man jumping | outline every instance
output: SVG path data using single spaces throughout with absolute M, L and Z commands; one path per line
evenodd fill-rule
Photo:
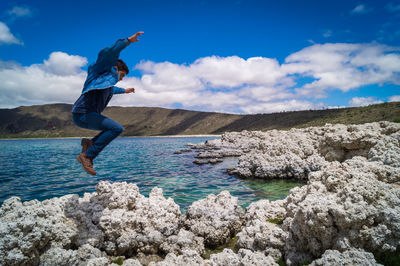
M 92 175 L 96 175 L 96 171 L 93 168 L 93 159 L 114 139 L 122 133 L 123 127 L 118 123 L 100 114 L 105 108 L 114 94 L 129 93 L 134 93 L 136 89 L 132 88 L 125 89 L 114 86 L 117 82 L 121 80 L 129 73 L 129 69 L 123 61 L 119 59 L 120 52 L 131 43 L 139 41 L 137 38 L 144 32 L 138 32 L 128 38 L 117 40 L 114 45 L 105 48 L 100 51 L 96 62 L 88 66 L 88 75 L 83 88 L 81 95 L 74 104 L 72 110 L 72 118 L 75 124 L 80 127 L 95 130 L 101 130 L 101 132 L 92 139 L 83 138 L 81 141 L 82 149 L 81 154 L 76 157 L 86 172 Z

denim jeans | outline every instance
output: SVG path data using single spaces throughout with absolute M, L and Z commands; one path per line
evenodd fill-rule
M 90 158 L 94 159 L 110 142 L 121 134 L 124 128 L 118 123 L 96 112 L 91 112 L 89 113 L 72 113 L 72 117 L 75 124 L 80 127 L 95 130 L 100 130 L 102 131 L 93 138 L 92 137 L 93 144 L 90 148 L 86 150 L 86 155 Z

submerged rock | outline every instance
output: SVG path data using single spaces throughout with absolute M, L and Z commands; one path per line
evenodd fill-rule
M 195 160 L 192 162 L 199 165 L 208 164 L 216 164 L 224 161 L 220 159 L 211 159 L 209 160 Z
M 202 160 L 194 160 L 193 163 L 200 165 L 206 164 L 209 162 Z
M 211 159 L 207 161 L 212 164 L 216 164 L 224 161 L 220 159 Z

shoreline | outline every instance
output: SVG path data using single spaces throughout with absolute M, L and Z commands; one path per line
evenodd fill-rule
M 290 177 L 306 181 L 304 185 L 290 189 L 285 199 L 269 200 L 261 193 L 262 199 L 253 202 L 244 209 L 239 202 L 239 196 L 244 194 L 231 195 L 229 185 L 217 194 L 202 195 L 182 212 L 178 202 L 182 188 L 171 183 L 173 195 L 167 196 L 157 182 L 146 183 L 153 187 L 149 193 L 144 194 L 136 183 L 114 180 L 98 180 L 94 192 L 87 192 L 80 196 L 75 193 L 43 200 L 33 200 L 26 204 L 18 197 L 7 198 L 2 204 L 0 210 L 0 224 L 7 226 L 0 233 L 0 240 L 7 244 L 0 245 L 0 261 L 4 261 L 6 265 L 44 264 L 49 265 L 69 264 L 112 265 L 118 261 L 122 265 L 223 265 L 232 261 L 241 265 L 333 265 L 397 265 L 399 260 L 400 238 L 399 200 L 400 168 L 400 147 L 396 146 L 400 130 L 400 124 L 381 121 L 359 125 L 327 125 L 323 127 L 265 132 L 253 131 L 224 133 L 220 140 L 190 146 L 197 152 L 196 158 L 206 159 L 239 156 L 241 162 L 230 172 L 249 180 L 253 177 L 268 180 Z M 163 178 L 163 174 L 150 177 Z
M 198 134 L 194 135 L 170 135 L 150 136 L 122 136 L 117 138 L 161 138 L 166 137 L 164 138 L 183 137 L 221 137 L 221 134 Z M 77 139 L 86 138 L 90 138 L 93 136 L 83 136 L 79 137 L 47 137 L 27 138 L 0 138 L 0 142 L 2 140 L 31 140 L 56 139 Z

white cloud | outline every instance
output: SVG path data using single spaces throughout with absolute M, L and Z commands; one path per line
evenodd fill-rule
M 212 56 L 201 58 L 189 65 L 184 64 L 180 65 L 167 62 L 159 63 L 144 61 L 137 65 L 136 69 L 141 70 L 143 74 L 141 78 L 127 78 L 119 84 L 125 87 L 135 87 L 137 92 L 136 97 L 115 97 L 110 104 L 126 106 L 131 105 L 159 106 L 170 107 L 174 103 L 179 103 L 185 108 L 195 108 L 203 110 L 233 112 L 239 110 L 244 106 L 251 105 L 255 98 L 269 100 L 278 98 L 282 99 L 289 92 L 283 92 L 283 87 L 293 85 L 292 79 L 286 77 L 276 59 L 258 57 L 250 58 L 246 60 L 236 56 L 222 57 Z
M 285 77 L 285 74 L 281 71 L 279 63 L 276 59 L 273 59 L 261 57 L 257 57 L 249 58 L 246 60 L 236 56 L 224 57 L 211 56 L 197 59 L 190 67 L 191 72 L 212 87 L 234 87 L 241 86 L 244 84 L 273 85 L 277 83 L 280 79 Z
M 1 43 L 10 44 L 18 44 L 23 45 L 23 42 L 16 38 L 10 31 L 9 27 L 4 23 L 0 21 L 0 45 Z
M 400 102 L 400 95 L 394 95 L 390 97 L 389 97 L 388 101 L 391 102 Z
M 245 113 L 270 113 L 284 111 L 290 111 L 303 110 L 316 109 L 321 107 L 320 105 L 316 105 L 308 101 L 302 101 L 291 99 L 293 100 L 289 100 L 270 102 L 266 102 L 257 104 L 253 104 L 248 106 L 245 106 L 241 109 L 243 109 Z
M 253 113 L 300 110 L 326 107 L 314 100 L 326 96 L 330 90 L 340 90 L 344 92 L 364 86 L 376 84 L 400 84 L 400 61 L 399 48 L 376 44 L 353 44 L 329 43 L 327 44 L 314 44 L 288 56 L 282 65 L 274 58 L 256 57 L 245 59 L 237 56 L 223 57 L 212 56 L 197 59 L 192 64 L 176 64 L 168 62 L 141 61 L 135 68 L 142 72 L 141 77 L 128 77 L 116 85 L 124 88 L 135 87 L 136 94 L 115 95 L 109 105 L 132 106 L 146 106 L 173 107 L 176 103 L 186 109 L 209 111 Z M 61 52 L 54 52 L 42 63 L 23 67 L 15 62 L 0 62 L 0 106 L 4 107 L 55 102 L 74 103 L 80 94 L 87 73 L 81 69 L 88 63 L 86 58 Z M 381 102 L 371 97 L 352 98 L 351 105 L 360 105 Z
M 266 102 L 294 98 L 297 96 L 283 87 L 276 87 L 270 86 L 272 87 L 258 86 L 245 86 L 239 91 L 238 91 L 237 95 L 241 96 L 243 98 L 247 97 L 253 99 Z
M 0 97 L 0 106 L 9 108 L 24 105 L 62 102 L 73 103 L 79 96 L 81 92 L 83 83 L 87 73 L 78 69 L 86 63 L 86 59 L 79 56 L 70 56 L 63 53 L 55 52 L 50 55 L 49 60 L 45 60 L 43 64 L 34 64 L 30 66 L 21 66 L 14 63 L 2 62 L 0 65 L 0 93 L 3 97 Z M 58 72 L 63 63 L 67 66 L 65 72 Z
M 87 59 L 84 57 L 73 55 L 69 55 L 65 53 L 61 52 L 54 52 L 50 54 L 50 55 L 48 60 L 44 60 L 44 66 L 47 72 L 57 75 L 64 76 L 73 75 L 77 74 L 82 71 L 81 68 L 87 64 Z
M 168 91 L 195 90 L 202 89 L 202 84 L 199 79 L 199 78 L 194 75 L 186 66 L 182 65 L 175 64 L 168 62 L 160 63 L 156 63 L 150 61 L 142 62 L 135 67 L 140 70 L 144 73 L 142 76 L 141 81 L 142 85 L 149 91 Z
M 377 98 L 375 97 L 354 97 L 349 101 L 349 105 L 353 107 L 363 106 L 367 106 L 372 104 L 376 104 L 383 103 L 383 101 L 375 99 Z
M 33 14 L 32 10 L 29 7 L 25 6 L 14 6 L 12 9 L 8 10 L 8 14 L 13 17 L 31 17 Z
M 285 63 L 281 68 L 289 74 L 296 74 L 305 77 L 310 77 L 314 80 L 300 87 L 296 88 L 296 92 L 303 97 L 325 97 L 327 90 L 338 89 L 344 92 L 367 85 L 389 83 L 400 84 L 400 77 L 399 73 L 400 65 L 400 59 L 399 48 L 390 47 L 374 43 L 370 44 L 345 44 L 338 43 L 334 44 L 318 44 L 305 48 L 298 52 L 292 54 L 285 59 Z
M 351 11 L 352 14 L 364 14 L 369 12 L 372 11 L 372 8 L 370 8 L 363 4 L 360 4 L 358 5 L 352 10 Z
M 227 111 L 240 110 L 244 112 L 257 112 L 274 110 L 291 110 L 316 107 L 308 100 L 326 96 L 328 90 L 340 89 L 344 92 L 367 85 L 388 83 L 400 84 L 400 77 L 398 71 L 400 67 L 400 60 L 399 49 L 378 44 L 338 44 L 315 44 L 287 57 L 284 64 L 280 65 L 276 59 L 257 57 L 245 59 L 236 56 L 224 57 L 211 56 L 197 59 L 194 63 L 177 65 L 168 62 L 160 63 L 144 61 L 135 67 L 143 72 L 142 78 L 129 79 L 121 84 L 138 88 L 137 100 L 132 98 L 133 104 L 156 105 L 169 106 L 178 102 L 186 108 L 198 107 L 204 110 L 223 110 Z M 128 101 L 119 98 L 112 102 L 116 105 L 129 105 Z M 307 82 L 301 83 L 300 78 L 308 78 Z
M 340 109 L 348 107 L 343 105 L 342 105 L 339 105 L 335 106 L 324 106 L 324 108 L 329 109 Z

